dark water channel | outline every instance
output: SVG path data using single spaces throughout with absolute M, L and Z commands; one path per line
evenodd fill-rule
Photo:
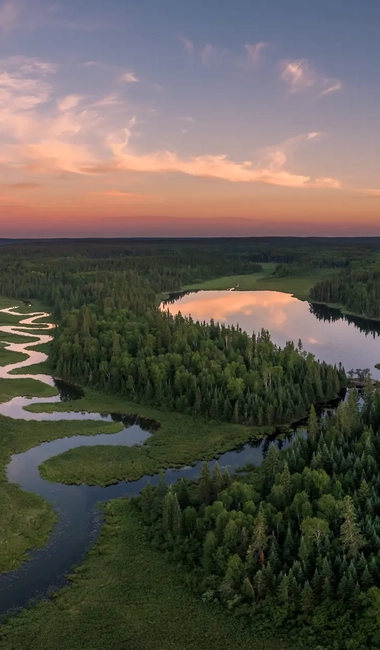
M 42 462 L 74 447 L 100 445 L 141 445 L 153 434 L 156 427 L 155 423 L 137 418 L 124 417 L 116 414 L 63 412 L 43 413 L 32 413 L 24 410 L 25 406 L 38 403 L 51 403 L 79 399 L 82 395 L 81 390 L 45 375 L 33 376 L 58 388 L 58 395 L 51 398 L 39 398 L 17 397 L 4 404 L 0 404 L 0 413 L 9 417 L 40 421 L 73 420 L 88 419 L 107 422 L 114 421 L 120 422 L 125 426 L 119 433 L 68 437 L 41 444 L 21 454 L 13 455 L 7 469 L 7 480 L 18 485 L 24 490 L 36 493 L 51 503 L 58 516 L 58 521 L 45 547 L 32 551 L 28 560 L 19 569 L 0 576 L 0 614 L 24 607 L 29 601 L 46 597 L 66 582 L 65 577 L 76 564 L 80 563 L 89 547 L 96 539 L 99 533 L 102 519 L 100 511 L 94 506 L 110 499 L 137 495 L 149 482 L 154 486 L 159 478 L 146 476 L 137 481 L 129 482 L 123 481 L 105 488 L 94 486 L 52 483 L 41 478 L 38 468 Z M 275 436 L 257 443 L 248 444 L 238 450 L 227 452 L 218 459 L 220 466 L 234 470 L 249 463 L 259 466 L 271 441 L 280 449 L 286 449 L 291 443 L 293 435 Z M 193 466 L 167 470 L 164 475 L 168 484 L 178 481 L 182 477 L 194 480 L 199 474 L 201 462 Z M 210 296 L 208 315 L 202 314 L 192 312 L 194 318 L 223 320 L 221 311 L 217 309 Z M 31 364 L 29 359 L 1 369 L 0 376 L 9 378 L 14 370 Z M 22 345 L 22 351 L 32 357 L 38 354 L 38 362 L 43 361 L 43 353 L 28 350 L 28 346 L 36 346 L 36 342 Z M 252 319 L 252 313 L 242 310 L 237 320 L 235 311 L 232 317 L 242 327 L 246 328 L 243 316 Z M 21 326 L 0 327 L 0 331 L 11 331 L 19 334 Z M 304 421 L 293 428 L 299 429 L 306 435 Z M 20 351 L 20 344 L 9 344 L 7 349 L 16 349 Z M 35 325 L 34 321 L 42 316 L 27 319 L 27 325 Z M 37 343 L 45 343 L 48 337 L 44 334 Z M 335 409 L 340 399 L 328 406 Z M 262 326 L 272 330 L 263 318 Z M 366 337 L 361 333 L 362 348 Z M 169 305 L 178 311 L 178 304 Z M 187 313 L 182 302 L 181 311 Z M 232 298 L 240 297 L 236 291 Z M 210 462 L 211 467 L 215 464 L 215 460 Z M 277 317 L 277 327 L 281 326 Z

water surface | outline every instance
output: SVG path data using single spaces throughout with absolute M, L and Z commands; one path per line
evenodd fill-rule
M 330 309 L 326 306 L 313 304 L 299 300 L 290 294 L 271 291 L 198 291 L 198 292 L 173 295 L 170 300 L 162 304 L 162 308 L 167 309 L 173 314 L 180 312 L 185 316 L 191 315 L 194 320 L 205 321 L 213 320 L 228 325 L 238 325 L 251 335 L 253 331 L 258 332 L 263 328 L 269 330 L 274 343 L 282 347 L 291 340 L 297 343 L 300 338 L 305 349 L 314 354 L 317 359 L 338 365 L 340 361 L 347 371 L 368 368 L 375 379 L 380 379 L 380 371 L 373 366 L 380 361 L 380 323 L 342 314 L 339 310 Z

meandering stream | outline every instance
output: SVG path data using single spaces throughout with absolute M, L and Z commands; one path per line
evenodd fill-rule
M 0 613 L 24 607 L 30 599 L 45 597 L 64 584 L 73 566 L 81 562 L 86 551 L 97 537 L 100 530 L 102 517 L 97 504 L 117 497 L 138 495 L 142 488 L 150 482 L 156 485 L 158 477 L 145 476 L 138 481 L 128 482 L 123 481 L 105 488 L 85 485 L 68 485 L 52 483 L 41 478 L 38 468 L 42 462 L 74 447 L 100 445 L 128 445 L 142 444 L 153 434 L 156 424 L 136 418 L 108 413 L 65 412 L 35 413 L 24 410 L 30 404 L 49 403 L 79 399 L 83 394 L 81 390 L 45 374 L 12 374 L 46 360 L 47 356 L 35 348 L 50 341 L 54 324 L 45 321 L 51 316 L 43 312 L 20 314 L 16 307 L 0 310 L 22 319 L 17 324 L 0 326 L 0 333 L 28 337 L 29 341 L 17 343 L 2 342 L 6 350 L 27 354 L 27 359 L 0 368 L 0 378 L 15 379 L 19 378 L 36 379 L 50 386 L 56 386 L 58 394 L 51 398 L 16 397 L 0 405 L 0 414 L 10 418 L 39 421 L 75 420 L 118 421 L 125 427 L 117 433 L 66 437 L 41 444 L 11 458 L 7 471 L 8 480 L 26 491 L 34 492 L 48 501 L 56 511 L 58 520 L 46 546 L 31 552 L 30 557 L 20 568 L 0 576 Z M 197 294 L 181 295 L 162 306 L 176 314 L 180 308 L 183 313 L 191 313 L 195 319 L 206 320 L 210 318 L 232 324 L 240 323 L 241 327 L 250 332 L 264 327 L 269 330 L 275 343 L 283 345 L 286 340 L 302 338 L 307 349 L 315 353 L 317 357 L 331 363 L 342 361 L 346 368 L 369 366 L 374 376 L 380 379 L 380 371 L 374 370 L 373 365 L 380 360 L 380 324 L 344 316 L 335 310 L 300 302 L 291 296 L 274 292 L 201 292 Z M 247 444 L 241 449 L 225 453 L 219 459 L 219 464 L 232 470 L 249 463 L 259 465 L 271 440 L 280 448 L 284 449 L 291 444 L 291 438 L 280 440 L 274 437 L 253 445 Z M 165 471 L 166 483 L 173 483 L 183 476 L 190 479 L 198 477 L 201 462 L 193 466 Z
M 106 487 L 52 483 L 41 478 L 38 468 L 42 462 L 65 451 L 81 446 L 105 445 L 126 445 L 143 444 L 151 435 L 155 425 L 147 421 L 113 414 L 66 412 L 34 413 L 23 410 L 28 405 L 42 403 L 54 403 L 80 398 L 81 392 L 47 375 L 12 374 L 12 372 L 45 361 L 47 357 L 44 353 L 31 349 L 50 341 L 51 336 L 42 332 L 53 329 L 54 325 L 50 323 L 36 323 L 36 321 L 48 318 L 49 314 L 37 311 L 15 325 L 0 326 L 0 332 L 35 338 L 34 342 L 5 344 L 6 349 L 27 354 L 28 358 L 23 361 L 0 368 L 0 378 L 14 379 L 21 378 L 37 379 L 58 389 L 58 395 L 50 398 L 16 397 L 0 405 L 0 414 L 11 418 L 42 421 L 73 420 L 121 421 L 125 427 L 118 433 L 67 437 L 40 444 L 20 454 L 13 455 L 7 469 L 7 480 L 18 485 L 24 490 L 36 493 L 52 505 L 58 516 L 58 520 L 46 546 L 32 551 L 29 558 L 20 568 L 0 576 L 0 613 L 24 607 L 30 599 L 44 598 L 65 583 L 65 577 L 75 565 L 81 561 L 86 551 L 99 534 L 101 523 L 101 512 L 95 508 L 96 504 L 112 499 L 137 495 L 150 482 L 156 485 L 158 477 L 145 476 L 138 481 L 122 482 Z M 247 463 L 260 464 L 270 440 L 266 439 L 256 445 L 245 445 L 242 449 L 225 453 L 219 459 L 220 466 L 234 469 Z M 201 462 L 193 466 L 165 471 L 166 483 L 173 483 L 183 476 L 190 479 L 198 477 Z M 10 308 L 0 311 L 19 317 L 23 315 Z M 275 442 L 281 448 L 286 448 L 290 443 L 290 439 Z

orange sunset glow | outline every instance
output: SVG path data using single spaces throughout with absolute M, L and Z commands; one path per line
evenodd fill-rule
M 26 3 L 8 0 L 0 5 L 2 52 L 0 56 L 0 123 L 1 151 L 0 224 L 2 237 L 64 236 L 315 235 L 379 235 L 380 169 L 372 146 L 379 134 L 378 118 L 369 106 L 375 105 L 376 88 L 364 84 L 355 71 L 366 57 L 367 42 L 359 30 L 355 53 L 342 36 L 341 46 L 347 58 L 341 58 L 335 40 L 327 35 L 322 44 L 320 34 L 294 30 L 291 18 L 285 20 L 279 35 L 277 18 L 263 10 L 260 18 L 246 5 L 240 16 L 216 9 L 206 34 L 199 33 L 203 11 L 190 15 L 172 10 L 165 21 L 158 19 L 156 24 L 140 9 L 115 1 L 109 14 L 105 6 L 87 13 L 72 2 L 53 6 L 46 2 Z M 310 17 L 306 8 L 299 19 L 307 24 Z M 230 20 L 236 29 L 225 32 Z M 66 48 L 67 38 L 72 46 L 69 56 Z M 253 32 L 244 27 L 247 23 L 255 25 Z

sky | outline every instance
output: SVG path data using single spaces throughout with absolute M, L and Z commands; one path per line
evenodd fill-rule
M 380 2 L 376 0 L 286 0 L 64 0 L 0 0 L 0 237 L 137 236 L 380 235 L 380 83 L 378 64 L 380 57 Z

